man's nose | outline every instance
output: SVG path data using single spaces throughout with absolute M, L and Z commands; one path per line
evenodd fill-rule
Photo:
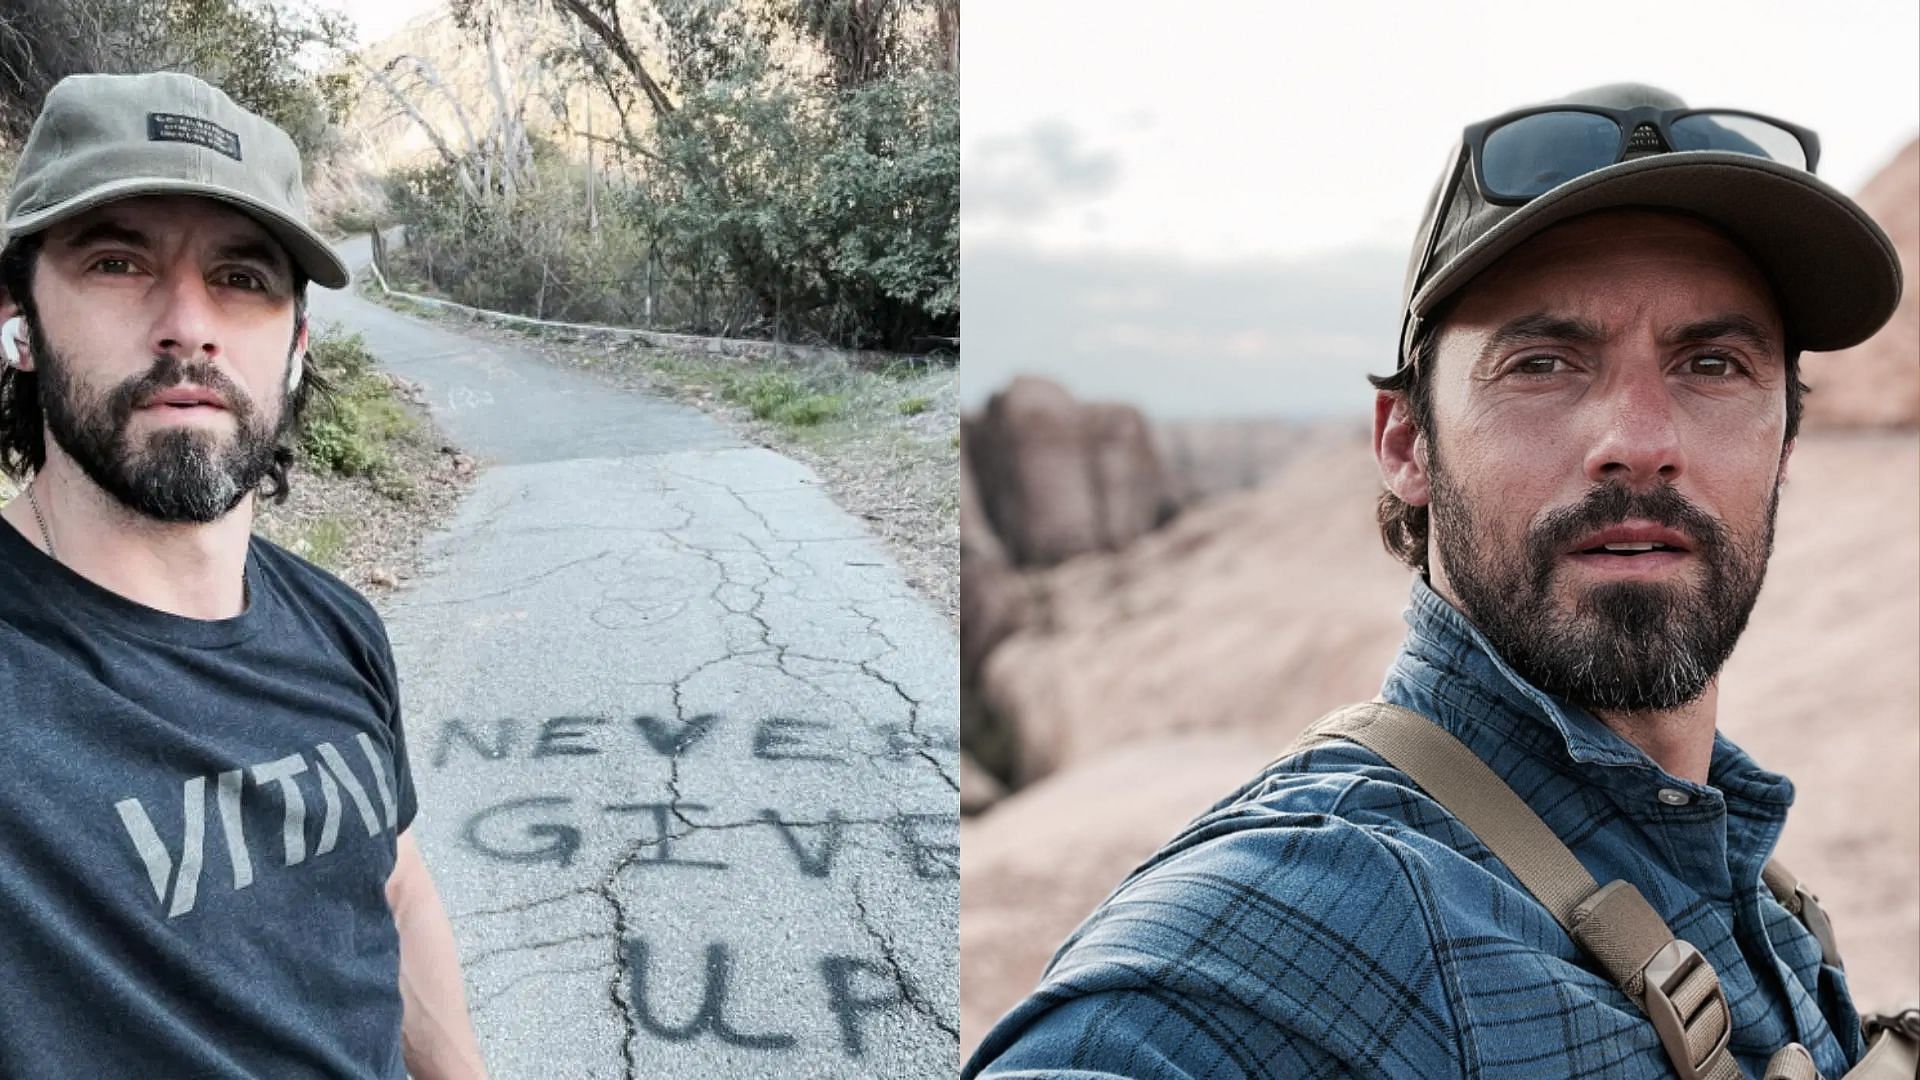
M 156 355 L 169 354 L 187 362 L 217 359 L 221 354 L 215 301 L 208 286 L 197 274 L 176 271 L 168 274 L 158 290 L 161 304 L 152 327 L 150 343 Z
M 1618 369 L 1594 388 L 1598 428 L 1585 461 L 1586 476 L 1594 483 L 1621 482 L 1638 485 L 1677 480 L 1685 468 L 1679 420 L 1671 388 L 1655 357 L 1633 357 L 1630 370 Z

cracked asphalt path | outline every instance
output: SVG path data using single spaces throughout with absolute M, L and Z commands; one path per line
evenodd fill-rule
M 451 526 L 428 542 L 426 573 L 382 606 L 395 650 L 420 813 L 414 827 L 456 929 L 474 1018 L 493 1077 L 951 1076 L 958 1049 L 957 640 L 951 624 L 913 593 L 879 543 L 831 501 L 810 469 L 738 439 L 696 410 L 616 389 L 523 351 L 480 342 L 346 294 L 315 292 L 314 317 L 361 333 L 388 369 L 425 385 L 436 419 L 483 467 Z M 365 238 L 339 245 L 350 266 L 367 262 Z

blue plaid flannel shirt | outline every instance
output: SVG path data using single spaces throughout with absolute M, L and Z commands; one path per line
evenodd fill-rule
M 1664 1078 L 1674 1076 L 1654 1028 L 1479 841 L 1403 774 L 1351 742 L 1333 742 L 1276 763 L 1188 826 L 1121 884 L 1058 950 L 1036 991 L 1000 1020 L 961 1071 L 964 1077 L 1285 1077 Z M 1474 751 L 1538 813 L 1602 884 L 1619 877 L 1634 883 L 1677 934 L 1697 946 L 1717 970 L 1733 1014 L 1732 1051 L 1754 1077 L 1776 1049 L 1793 1040 L 1807 1046 L 1824 1077 L 1839 1077 L 1866 1050 L 1842 972 L 1822 963 L 1819 944 L 1768 892 L 1758 876 L 1782 829 L 1794 789 L 1717 734 L 1706 786 L 1675 778 L 1590 714 L 1542 693 L 1515 674 L 1461 615 L 1416 577 L 1407 618 L 1411 631 L 1384 681 L 1382 698 L 1430 716 Z M 1685 793 L 1684 806 L 1661 801 L 1661 790 Z

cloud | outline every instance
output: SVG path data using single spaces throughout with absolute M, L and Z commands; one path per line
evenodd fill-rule
M 1363 376 L 1392 368 L 1404 252 L 1386 248 L 1352 248 L 1310 258 L 1209 265 L 1145 256 L 1049 255 L 1007 245 L 969 245 L 963 260 L 962 400 L 972 408 L 1017 374 L 1048 375 L 1086 397 L 1134 402 L 1159 419 L 1365 415 L 1373 394 Z
M 963 165 L 963 202 L 969 219 L 978 214 L 997 215 L 1016 221 L 1030 221 L 1046 215 L 1065 202 L 1083 202 L 1109 192 L 1117 182 L 1120 170 L 1117 154 L 1090 145 L 1075 129 L 1057 120 L 1041 121 L 1018 135 L 1000 136 L 979 140 Z

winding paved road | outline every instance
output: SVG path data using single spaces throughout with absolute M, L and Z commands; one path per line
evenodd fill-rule
M 422 806 L 415 828 L 454 923 L 483 1048 L 494 1078 L 948 1076 L 957 1069 L 957 640 L 951 624 L 911 591 L 877 541 L 835 505 L 807 467 L 737 439 L 698 411 L 628 392 L 516 349 L 474 340 L 343 293 L 314 290 L 315 318 L 362 334 L 385 367 L 426 387 L 436 422 L 483 466 L 452 524 L 428 542 L 426 573 L 382 604 L 401 675 L 411 766 Z M 339 249 L 356 269 L 369 258 L 364 237 Z

